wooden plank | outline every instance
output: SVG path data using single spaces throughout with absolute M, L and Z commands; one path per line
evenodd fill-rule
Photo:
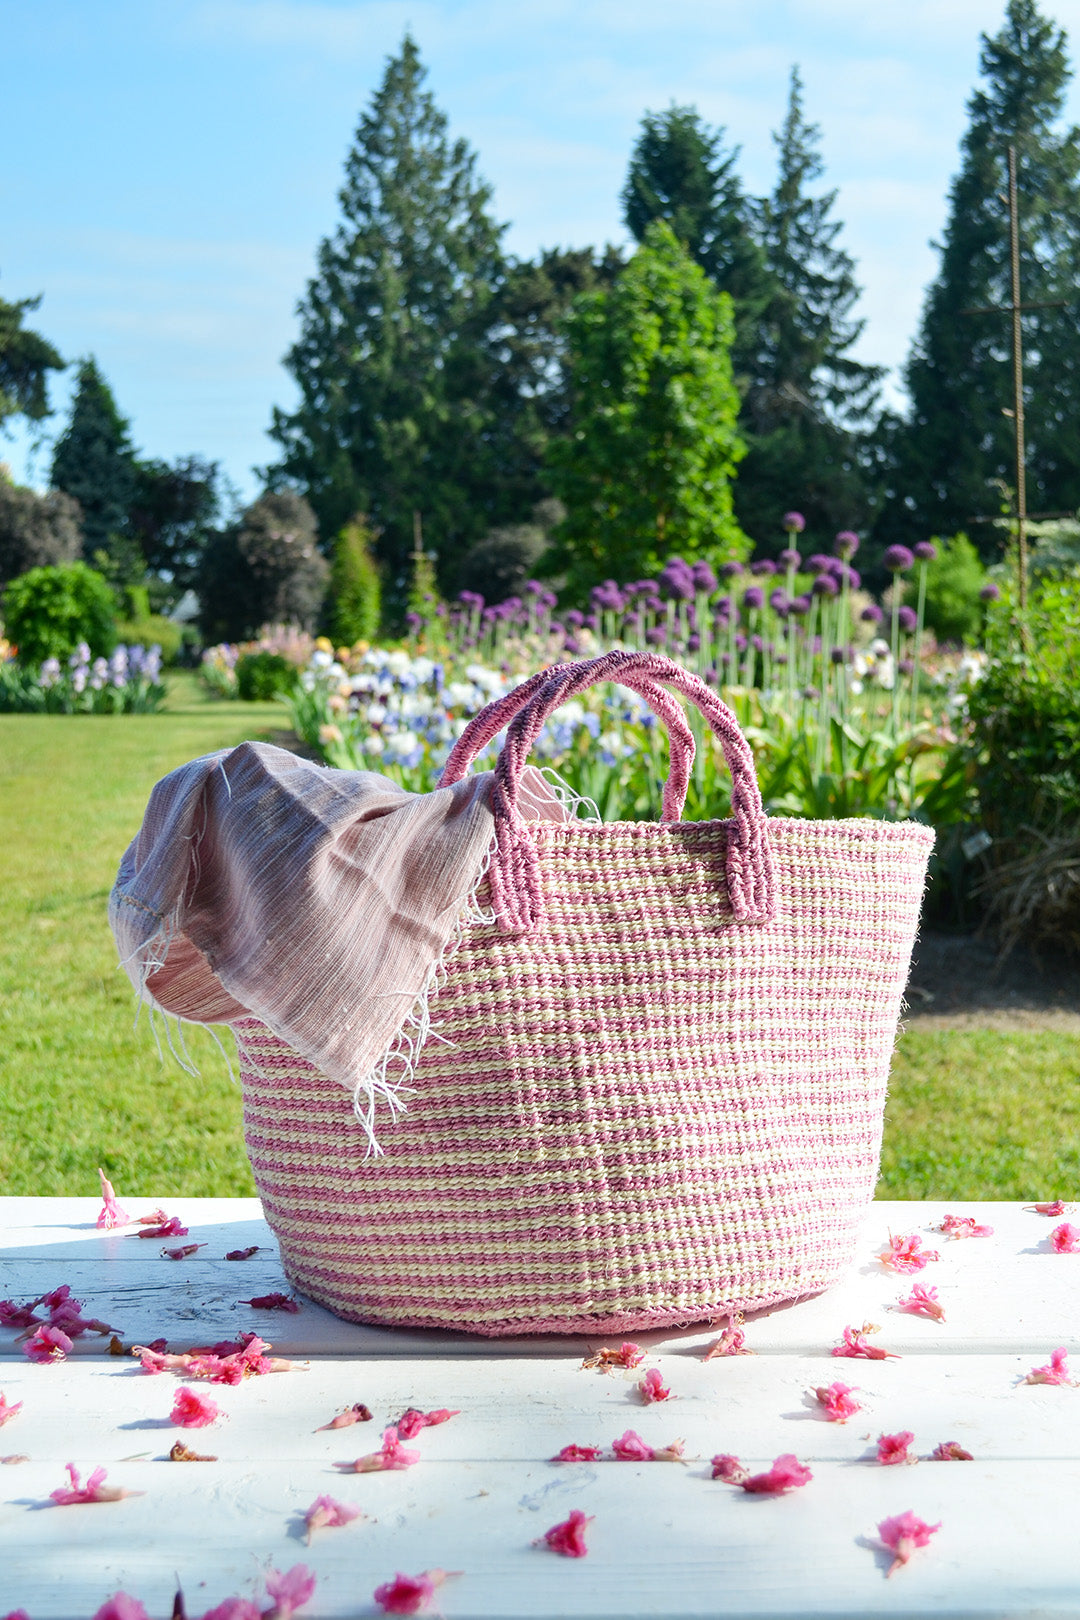
M 40 1620 L 86 1620 L 118 1588 L 141 1598 L 155 1618 L 168 1613 L 177 1576 L 193 1615 L 235 1593 L 250 1594 L 261 1568 L 306 1563 L 319 1577 L 315 1601 L 302 1612 L 313 1620 L 373 1615 L 372 1590 L 396 1572 L 440 1567 L 463 1572 L 438 1594 L 446 1620 L 566 1616 L 566 1620 L 624 1620 L 628 1615 L 759 1620 L 814 1616 L 864 1620 L 935 1615 L 944 1620 L 1060 1620 L 1080 1614 L 1080 1554 L 1068 1528 L 1080 1489 L 1079 1463 L 924 1465 L 915 1470 L 872 1469 L 824 1462 L 806 1487 L 784 1498 L 755 1498 L 706 1478 L 702 1467 L 614 1464 L 590 1472 L 558 1471 L 533 1463 L 485 1462 L 455 1464 L 429 1462 L 407 1472 L 342 1480 L 289 1463 L 196 1465 L 128 1464 L 115 1470 L 116 1481 L 146 1494 L 113 1504 L 38 1508 L 57 1480 L 53 1466 L 25 1464 L 2 1507 L 3 1599 Z M 942 1530 L 890 1581 L 875 1528 L 882 1519 L 911 1509 Z M 320 1534 L 308 1549 L 299 1538 L 299 1516 L 318 1493 L 328 1490 L 363 1507 L 370 1520 Z M 585 1560 L 562 1559 L 532 1543 L 576 1507 L 592 1517 Z
M 9 1402 L 23 1401 L 23 1411 L 0 1431 L 0 1453 L 26 1453 L 35 1463 L 52 1460 L 56 1474 L 72 1455 L 111 1466 L 128 1457 L 163 1458 L 177 1437 L 238 1465 L 248 1458 L 330 1467 L 378 1448 L 382 1430 L 408 1407 L 454 1409 L 461 1414 L 410 1442 L 426 1461 L 544 1463 L 568 1443 L 606 1446 L 630 1428 L 657 1447 L 683 1437 L 689 1455 L 707 1458 L 726 1451 L 763 1466 L 785 1451 L 806 1461 L 831 1460 L 853 1464 L 873 1455 L 878 1434 L 911 1430 L 916 1451 L 926 1456 L 939 1441 L 957 1439 L 982 1462 L 1080 1460 L 1080 1389 L 1024 1385 L 1023 1376 L 1045 1351 L 1019 1356 L 925 1356 L 884 1363 L 838 1362 L 826 1357 L 746 1357 L 705 1364 L 671 1356 L 650 1357 L 676 1398 L 644 1407 L 635 1388 L 641 1374 L 602 1374 L 562 1360 L 375 1362 L 317 1361 L 235 1386 L 194 1385 L 216 1402 L 224 1416 L 206 1430 L 185 1432 L 168 1418 L 181 1381 L 169 1373 L 149 1378 L 133 1364 L 102 1361 L 4 1368 L 0 1384 Z M 844 1425 L 826 1422 L 810 1392 L 838 1376 L 857 1389 L 863 1410 Z M 373 1421 L 326 1433 L 320 1429 L 336 1412 L 361 1400 L 373 1413 Z M 661 1484 L 666 1471 L 658 1466 L 651 1477 Z M 7 1471 L 0 1473 L 0 1489 L 12 1483 Z
M 309 1302 L 297 1316 L 254 1312 L 239 1299 L 288 1289 L 256 1200 L 169 1200 L 191 1230 L 186 1242 L 207 1242 L 208 1248 L 179 1263 L 161 1259 L 158 1245 L 117 1233 L 98 1233 L 92 1223 L 100 1204 L 94 1199 L 0 1200 L 0 1295 L 28 1299 L 64 1281 L 104 1320 L 117 1323 L 130 1343 L 165 1336 L 175 1348 L 256 1329 L 286 1355 L 533 1357 L 537 1352 L 578 1358 L 593 1340 L 550 1336 L 493 1340 L 424 1330 L 391 1330 L 348 1324 Z M 871 1320 L 881 1325 L 880 1341 L 904 1354 L 981 1351 L 1026 1352 L 1032 1346 L 1068 1343 L 1080 1323 L 1080 1255 L 1052 1254 L 1048 1237 L 1057 1223 L 1010 1204 L 979 1203 L 961 1209 L 996 1228 L 993 1238 L 952 1241 L 935 1233 L 947 1204 L 874 1204 L 867 1216 L 855 1264 L 846 1279 L 823 1295 L 756 1315 L 747 1325 L 747 1342 L 760 1354 L 811 1353 L 838 1340 L 843 1326 Z M 891 1231 L 917 1231 L 942 1257 L 914 1279 L 890 1275 L 876 1258 Z M 915 1279 L 936 1285 L 948 1316 L 943 1327 L 891 1309 Z M 668 1330 L 634 1335 L 645 1346 L 697 1355 L 716 1337 L 716 1330 L 697 1327 L 680 1333 Z M 225 1262 L 224 1252 L 255 1243 L 266 1249 L 249 1262 Z M 13 1335 L 0 1330 L 0 1357 L 20 1354 Z M 79 1354 L 97 1353 L 97 1347 L 80 1343 Z

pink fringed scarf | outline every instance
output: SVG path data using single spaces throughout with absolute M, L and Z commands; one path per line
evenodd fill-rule
M 110 900 L 110 919 L 123 963 L 143 999 L 180 1019 L 212 1025 L 256 1017 L 298 1053 L 354 1093 L 358 1114 L 371 1134 L 375 1099 L 381 1092 L 394 1107 L 396 1077 L 387 1078 L 387 1058 L 411 1016 L 419 1046 L 426 1032 L 426 997 L 482 871 L 494 836 L 488 772 L 424 795 L 409 794 L 381 775 L 320 768 L 269 744 L 245 743 L 229 751 L 202 757 L 171 772 L 153 790 L 141 830 L 126 852 Z M 531 771 L 529 816 L 562 821 L 567 815 L 537 771 Z

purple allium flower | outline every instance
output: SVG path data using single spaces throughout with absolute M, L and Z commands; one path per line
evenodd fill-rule
M 844 575 L 851 590 L 858 590 L 861 584 L 861 576 L 858 570 L 848 565 L 844 570 Z
M 584 615 L 579 609 L 570 609 L 565 613 L 564 617 L 567 624 L 576 629 L 584 623 Z
M 830 650 L 830 659 L 833 664 L 840 665 L 845 662 L 845 649 L 838 646 L 833 646 Z
M 527 595 L 540 596 L 544 594 L 545 588 L 542 583 L 534 579 L 531 579 L 525 582 L 523 589 Z
M 816 573 L 830 571 L 837 559 L 824 554 L 817 553 L 810 556 L 806 561 L 806 567 Z
M 715 611 L 717 615 L 728 616 L 731 614 L 733 607 L 733 600 L 731 595 L 725 595 L 720 597 L 715 605 Z
M 627 612 L 623 621 L 624 627 L 629 630 L 637 629 L 640 625 L 641 617 L 639 613 L 635 611 Z
M 819 689 L 812 685 L 809 685 L 803 689 L 803 694 L 804 699 L 812 701 L 817 699 L 820 695 Z
M 763 638 L 758 634 L 754 634 L 750 639 L 750 643 L 754 650 L 759 653 L 763 652 L 764 646 Z
M 726 580 L 743 574 L 743 565 L 737 561 L 730 561 L 721 565 L 719 572 L 722 579 Z
M 658 585 L 656 581 L 647 579 L 638 581 L 633 588 L 638 594 L 645 595 L 655 595 L 658 590 Z
M 792 599 L 789 611 L 797 615 L 802 616 L 809 612 L 811 604 L 810 597 L 805 595 L 801 595 Z
M 749 586 L 742 597 L 745 609 L 754 610 L 762 608 L 765 599 L 763 588 L 755 586 Z
M 564 650 L 576 656 L 581 650 L 580 644 L 574 637 L 570 636 L 564 641 Z
M 411 611 L 406 613 L 405 618 L 406 626 L 410 633 L 414 633 L 421 628 L 423 621 L 420 615 L 415 612 Z
M 620 613 L 626 605 L 623 596 L 614 580 L 609 579 L 590 591 L 590 600 L 594 608 L 601 611 L 607 610 Z
M 837 533 L 835 540 L 835 549 L 838 556 L 845 559 L 849 559 L 857 552 L 859 545 L 859 537 L 854 531 L 844 530 Z
M 802 560 L 799 551 L 793 548 L 789 548 L 782 551 L 779 555 L 778 561 L 785 570 L 800 570 Z
M 698 561 L 693 566 L 692 571 L 694 583 L 696 590 L 709 594 L 717 589 L 718 581 L 710 565 L 704 561 Z
M 908 606 L 902 606 L 898 608 L 897 618 L 900 629 L 906 633 L 914 632 L 918 621 L 916 612 Z
M 912 547 L 914 556 L 922 562 L 931 562 L 938 556 L 937 548 L 932 541 L 919 541 Z
M 646 639 L 651 645 L 658 646 L 662 646 L 666 640 L 666 628 L 661 625 L 656 625 L 649 629 L 646 635 Z
M 907 658 L 903 658 L 899 660 L 898 668 L 900 672 L 906 676 L 910 676 L 913 672 L 915 667 L 913 659 Z
M 790 511 L 783 516 L 782 523 L 784 528 L 790 533 L 801 533 L 805 528 L 805 517 L 797 511 Z
M 598 627 L 598 619 L 596 614 L 590 614 L 585 617 L 584 622 L 585 627 L 594 632 Z
M 549 610 L 555 608 L 558 602 L 557 594 L 553 591 L 547 590 L 540 599 L 541 605 Z
M 689 600 L 694 594 L 694 578 L 692 570 L 681 558 L 675 557 L 668 561 L 659 576 L 659 585 L 673 598 L 679 600 Z
M 695 633 L 688 638 L 687 647 L 690 652 L 697 652 L 700 648 L 700 636 Z
M 765 558 L 754 561 L 751 565 L 751 573 L 757 576 L 769 576 L 774 575 L 777 571 L 777 566 L 775 562 L 770 559 Z
M 736 649 L 740 654 L 744 652 L 748 644 L 746 636 L 740 632 L 735 636 L 735 645 Z
M 914 555 L 909 548 L 901 544 L 894 544 L 887 548 L 882 559 L 885 568 L 894 573 L 905 572 L 914 565 Z
M 869 603 L 862 611 L 860 616 L 863 621 L 870 623 L 880 624 L 884 617 L 883 609 L 875 603 Z
M 813 582 L 812 590 L 815 595 L 834 597 L 838 594 L 839 588 L 837 581 L 832 574 L 823 572 Z
M 788 663 L 788 658 L 786 652 L 777 652 L 775 656 L 775 661 L 777 665 L 784 666 Z
M 768 599 L 770 605 L 775 611 L 782 612 L 786 610 L 788 603 L 788 599 L 785 590 L 781 587 L 776 587 L 771 591 Z
M 980 589 L 979 596 L 980 600 L 987 602 L 995 601 L 1000 599 L 1001 593 L 1000 589 L 994 582 L 988 582 Z

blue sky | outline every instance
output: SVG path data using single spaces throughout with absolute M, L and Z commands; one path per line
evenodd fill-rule
M 270 411 L 295 397 L 280 360 L 295 334 L 295 304 L 312 269 L 317 241 L 334 227 L 342 163 L 358 118 L 407 26 L 416 36 L 437 102 L 476 151 L 512 251 L 525 256 L 544 246 L 626 241 L 617 198 L 643 110 L 690 102 L 742 148 L 741 175 L 750 191 L 768 190 L 774 177 L 771 133 L 782 119 L 791 64 L 802 68 L 808 116 L 822 126 L 826 186 L 840 188 L 837 210 L 864 289 L 862 357 L 896 368 L 904 359 L 935 258 L 929 243 L 941 230 L 969 93 L 977 80 L 978 32 L 999 29 L 1004 0 L 478 0 L 37 0 L 0 0 L 0 124 L 6 161 L 0 171 L 0 296 L 45 295 L 35 323 L 70 358 L 95 354 L 144 453 L 169 458 L 194 452 L 218 459 L 246 497 L 257 488 L 251 468 L 271 458 Z M 18 477 L 45 481 L 50 450 L 20 434 L 0 447 Z M 1080 46 L 1080 0 L 1044 0 L 1044 7 Z M 59 379 L 49 435 L 61 427 L 68 383 Z M 1073 84 L 1068 115 L 1080 122 L 1080 93 Z

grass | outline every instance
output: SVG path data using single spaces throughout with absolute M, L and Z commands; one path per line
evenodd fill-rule
M 152 784 L 174 766 L 203 752 L 282 729 L 283 710 L 277 705 L 209 702 L 190 676 L 173 677 L 168 708 L 160 715 L 119 718 L 0 716 L 0 1189 L 9 1194 L 94 1193 L 100 1163 L 127 1197 L 249 1193 L 254 1190 L 242 1143 L 239 1091 L 208 1034 L 197 1029 L 188 1036 L 202 1078 L 192 1080 L 168 1056 L 162 1065 L 145 1024 L 133 1031 L 133 998 L 128 978 L 118 969 L 105 906 L 120 854 L 138 828 Z M 1075 1035 L 1055 1030 L 930 1029 L 912 1023 L 901 1038 L 894 1063 L 879 1197 L 1041 1199 L 1069 1195 L 1080 1179 L 1080 1062 Z

